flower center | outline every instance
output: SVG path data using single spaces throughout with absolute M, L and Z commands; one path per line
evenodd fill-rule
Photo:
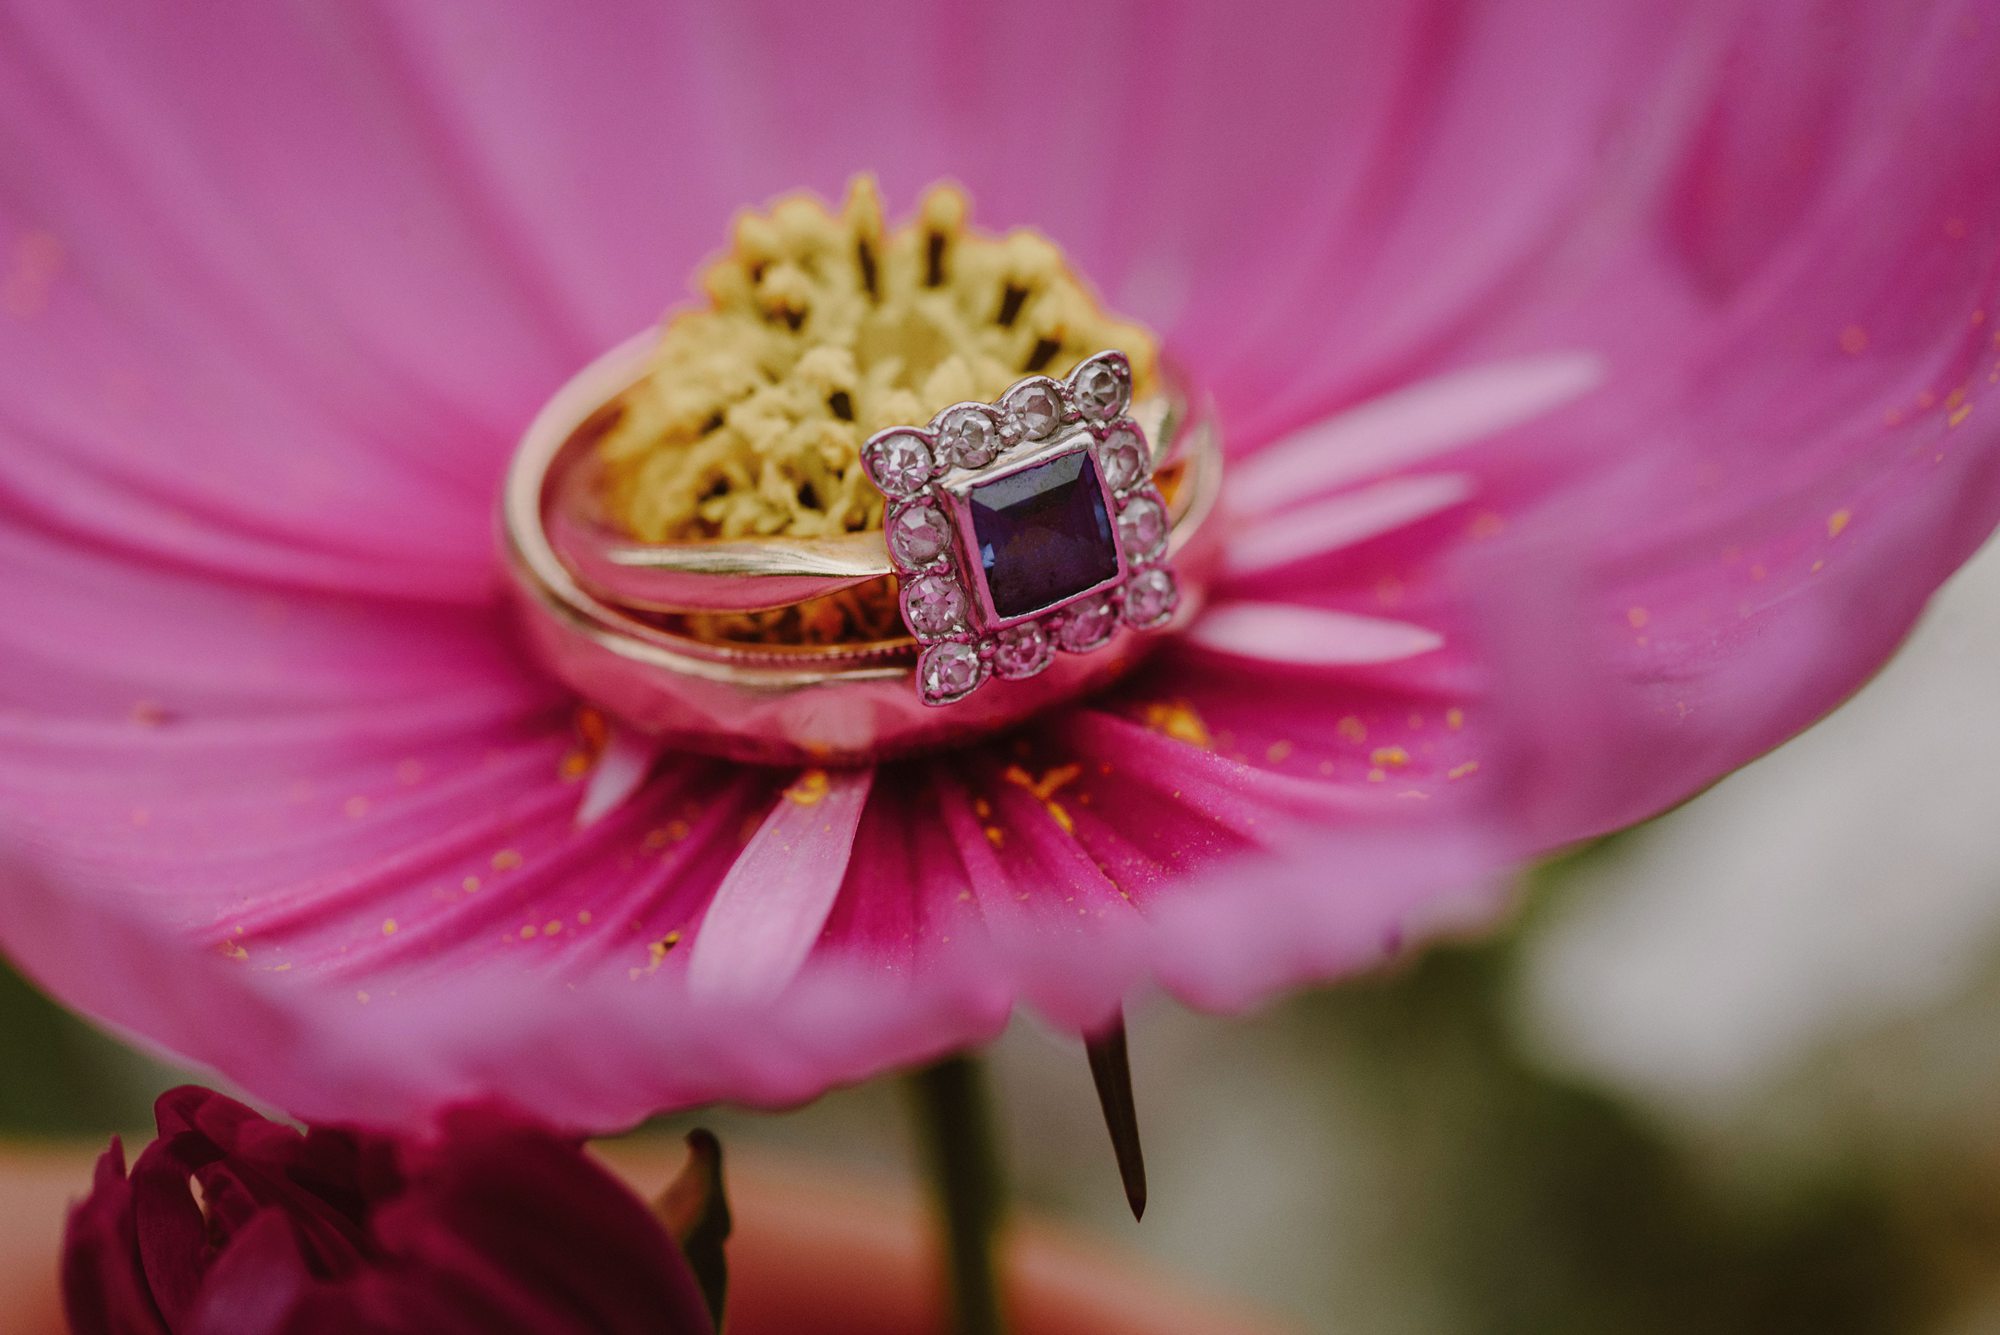
M 773 537 L 819 538 L 882 528 L 884 503 L 859 464 L 862 442 L 882 428 L 925 421 L 952 402 L 991 400 L 1024 375 L 1062 373 L 1104 347 L 1121 349 L 1131 361 L 1136 394 L 1148 393 L 1155 375 L 1158 341 L 1146 330 L 1108 315 L 1052 242 L 1027 229 L 996 236 L 969 227 L 965 197 L 953 186 L 932 187 L 911 223 L 887 229 L 873 179 L 859 177 L 837 214 L 809 195 L 789 196 L 765 212 L 738 216 L 732 248 L 701 271 L 697 286 L 708 302 L 670 317 L 643 379 L 621 398 L 619 417 L 600 439 L 604 515 L 635 538 L 647 542 Z M 706 640 L 820 645 L 892 639 L 901 633 L 894 581 L 886 578 L 778 611 L 688 615 L 684 629 Z M 1021 496 L 995 497 L 988 521 L 998 546 L 1051 541 L 1068 506 L 1091 492 L 1053 477 L 1020 483 Z M 1041 563 L 1003 563 L 1011 568 L 1044 569 Z

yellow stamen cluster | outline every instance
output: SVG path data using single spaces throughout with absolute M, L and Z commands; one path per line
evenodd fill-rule
M 815 537 L 880 528 L 883 500 L 860 470 L 859 449 L 870 434 L 890 425 L 922 423 L 951 402 L 992 400 L 1027 373 L 1066 374 L 1077 361 L 1109 347 L 1124 350 L 1134 366 L 1136 393 L 1149 392 L 1157 346 L 1148 330 L 1107 316 L 1052 242 L 1029 230 L 994 236 L 970 229 L 964 193 L 946 184 L 928 190 L 914 221 L 888 229 L 873 179 L 860 177 L 837 214 L 815 197 L 797 194 L 735 221 L 733 246 L 698 277 L 707 305 L 678 312 L 667 321 L 648 376 L 623 399 L 623 412 L 601 441 L 605 515 L 641 541 L 668 541 L 784 535 Z M 897 633 L 893 586 L 886 581 L 782 612 L 689 619 L 698 631 L 716 638 L 811 643 L 880 638 Z

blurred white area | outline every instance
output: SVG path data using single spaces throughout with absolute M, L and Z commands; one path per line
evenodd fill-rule
M 1518 1000 L 1524 1039 L 1547 1064 L 1618 1089 L 1678 1116 L 1708 1123 L 1734 1120 L 1829 1045 L 1938 1005 L 1990 968 L 2000 931 L 2000 545 L 1991 544 L 1944 589 L 1902 653 L 1859 694 L 1823 723 L 1684 806 L 1597 855 L 1565 880 L 1556 903 L 1528 939 Z

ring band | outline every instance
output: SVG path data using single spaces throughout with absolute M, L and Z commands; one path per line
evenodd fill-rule
M 530 645 L 552 673 L 627 725 L 693 750 L 782 764 L 858 762 L 947 745 L 1000 729 L 1109 681 L 1137 661 L 1150 637 L 1121 624 L 1096 652 L 1062 654 L 1031 680 L 1000 680 L 946 709 L 928 708 L 914 688 L 920 644 L 913 638 L 821 645 L 737 643 L 696 636 L 662 604 L 686 606 L 690 595 L 636 598 L 619 576 L 680 580 L 706 610 L 780 606 L 871 579 L 896 569 L 880 531 L 840 539 L 668 544 L 674 555 L 650 569 L 641 562 L 623 563 L 611 582 L 578 551 L 581 531 L 602 551 L 641 546 L 621 539 L 606 548 L 589 492 L 597 442 L 615 419 L 619 397 L 645 376 L 658 334 L 649 331 L 610 350 L 561 387 L 527 429 L 509 469 L 501 504 L 501 540 Z M 1170 523 L 1163 559 L 1171 560 L 1180 598 L 1162 628 L 1181 625 L 1197 611 L 1214 564 L 1221 454 L 1210 410 L 1168 372 L 1159 408 L 1148 399 L 1133 405 L 1133 419 L 1157 411 L 1162 425 L 1152 444 Z
M 618 533 L 597 514 L 599 469 L 594 449 L 561 449 L 560 441 L 549 471 L 557 495 L 547 517 L 551 545 L 579 582 L 611 603 L 661 612 L 751 612 L 787 607 L 896 573 L 882 529 L 817 538 L 773 537 L 641 543 Z M 1130 415 L 1151 447 L 1151 473 L 1172 463 L 1183 441 L 1189 416 L 1187 397 L 1178 379 L 1168 371 L 1164 390 L 1132 404 Z M 608 398 L 631 388 L 629 381 Z

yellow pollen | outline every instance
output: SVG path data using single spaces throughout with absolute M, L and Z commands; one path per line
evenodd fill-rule
M 566 782 L 576 781 L 595 767 L 609 741 L 610 729 L 604 715 L 593 706 L 584 705 L 577 708 L 573 721 L 573 726 L 577 739 L 577 746 L 565 755 L 559 766 L 559 777 Z
M 830 789 L 830 779 L 825 770 L 811 769 L 802 773 L 784 792 L 786 799 L 800 806 L 813 806 L 825 798 Z
M 1050 816 L 1065 834 L 1074 834 L 1074 820 L 1064 806 L 1053 796 L 1061 789 L 1075 780 L 1082 773 L 1082 767 L 1076 763 L 1051 768 L 1038 780 L 1019 765 L 1010 765 L 1002 775 L 1007 781 L 1025 789 L 1042 803 Z
M 1467 761 L 1447 771 L 1447 779 L 1456 780 L 1475 773 L 1479 768 L 1479 761 Z
M 1269 763 L 1276 764 L 1281 763 L 1291 755 L 1294 747 L 1292 742 L 1281 740 L 1271 744 L 1267 749 L 1266 756 Z
M 390 918 L 384 920 L 381 926 L 381 932 L 385 937 L 393 935 L 399 929 L 395 919 Z
M 1648 624 L 1649 616 L 1647 609 L 1641 606 L 1634 606 L 1628 609 L 1626 616 L 1629 625 L 1635 629 L 1642 628 Z
M 1465 719 L 1463 709 L 1456 707 L 1452 707 L 1447 710 L 1445 718 L 1447 727 L 1454 731 L 1460 730 L 1463 726 Z
M 1852 517 L 1851 511 L 1844 508 L 1834 512 L 1827 517 L 1826 527 L 1829 538 L 1838 537 L 1847 526 Z
M 467 875 L 461 882 L 462 888 L 467 894 L 477 893 L 481 887 L 481 882 L 479 877 L 472 875 Z
M 1376 749 L 1371 755 L 1371 763 L 1376 766 L 1390 768 L 1403 768 L 1411 762 L 1408 752 L 1400 746 L 1393 745 Z
M 1950 413 L 1947 419 L 1948 428 L 1956 428 L 1969 418 L 1972 410 L 1971 404 L 1967 404 L 1960 407 Z
M 986 825 L 984 829 L 984 834 L 990 844 L 997 850 L 1003 848 L 1005 844 L 1005 830 L 996 825 Z
M 672 929 L 661 938 L 648 943 L 648 962 L 644 967 L 628 969 L 628 977 L 635 979 L 656 972 L 669 954 L 677 945 L 681 939 L 681 931 Z
M 1171 738 L 1204 749 L 1213 749 L 1213 739 L 1204 721 L 1191 703 L 1184 699 L 1176 699 L 1169 701 L 1151 701 L 1143 705 L 1143 720 L 1146 727 Z
M 534 924 L 528 924 L 521 927 L 518 934 L 521 940 L 530 940 L 537 936 L 539 930 Z
M 1386 769 L 1378 768 L 1371 768 L 1367 774 L 1367 780 L 1371 783 L 1381 783 L 1386 781 L 1387 775 Z
M 497 872 L 504 872 L 519 868 L 524 862 L 523 856 L 517 851 L 510 849 L 505 849 L 494 854 L 491 860 L 492 869 Z
M 577 915 L 577 922 L 579 926 L 587 926 L 591 924 L 593 920 L 593 914 L 588 910 L 581 910 Z
M 1335 729 L 1344 740 L 1358 745 L 1366 742 L 1368 735 L 1366 725 L 1356 716 L 1349 715 L 1342 718 Z
M 1038 779 L 1034 778 L 1023 767 L 1016 765 L 1009 766 L 1002 776 L 1010 782 L 1027 789 L 1038 798 L 1045 800 L 1075 780 L 1082 773 L 1082 766 L 1074 763 L 1050 768 Z
M 701 304 L 669 316 L 645 378 L 624 395 L 599 444 L 605 515 L 635 537 L 648 541 L 769 536 L 822 537 L 880 528 L 883 502 L 859 468 L 859 447 L 871 433 L 893 424 L 922 423 L 951 402 L 993 399 L 1024 374 L 1063 375 L 1082 358 L 1111 347 L 1131 358 L 1137 393 L 1147 394 L 1156 369 L 1156 340 L 1148 331 L 1106 313 L 1054 244 L 1030 230 L 994 235 L 972 229 L 966 196 L 950 184 L 930 188 L 910 222 L 889 227 L 873 178 L 861 176 L 837 211 L 809 194 L 792 195 L 735 219 L 732 247 L 696 276 Z M 882 580 L 779 612 L 687 618 L 689 629 L 712 638 L 819 643 L 900 635 L 890 581 Z

